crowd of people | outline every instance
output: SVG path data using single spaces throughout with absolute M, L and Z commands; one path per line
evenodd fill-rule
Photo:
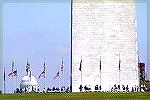
M 128 85 L 120 85 L 114 84 L 113 88 L 112 86 L 110 90 L 111 91 L 106 91 L 109 92 L 145 92 L 143 91 L 142 90 L 143 86 L 142 88 L 138 86 L 135 85 L 135 86 L 131 88 L 130 89 Z M 84 91 L 85 92 L 91 91 L 91 88 L 89 84 L 89 86 L 85 85 L 85 86 L 80 85 L 79 88 L 80 92 Z M 98 92 L 104 92 L 102 89 L 101 85 L 96 85 L 95 87 L 95 91 Z
M 56 92 L 70 92 L 70 88 L 68 87 L 62 86 L 64 87 L 55 87 L 49 88 L 51 87 L 45 88 L 43 88 L 43 91 L 38 90 L 38 92 L 34 91 L 34 89 L 31 89 L 33 90 L 29 93 L 43 93 Z M 28 91 L 25 87 L 25 91 L 21 90 L 23 89 L 16 88 L 18 89 L 14 90 L 14 93 L 28 93 Z

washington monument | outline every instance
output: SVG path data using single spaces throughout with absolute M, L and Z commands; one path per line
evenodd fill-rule
M 84 0 L 73 0 L 72 3 L 72 92 L 86 91 L 80 88 L 88 87 L 91 91 L 95 91 L 95 86 L 101 87 L 100 90 L 103 91 L 110 91 L 115 85 L 118 89 L 124 86 L 129 88 L 129 92 L 134 87 L 139 87 L 138 68 L 137 42 L 136 21 L 136 9 L 134 0 L 121 1 L 117 0 L 90 0 L 92 1 Z

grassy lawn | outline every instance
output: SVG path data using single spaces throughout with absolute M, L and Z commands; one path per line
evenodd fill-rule
M 49 100 L 150 100 L 150 92 L 148 93 L 149 92 L 143 93 L 114 93 L 98 92 L 86 92 L 82 93 L 51 93 L 41 94 L 43 93 L 39 94 L 38 93 L 36 94 L 31 93 L 33 94 L 1 94 L 0 96 L 0 100 L 46 100 L 44 99 Z

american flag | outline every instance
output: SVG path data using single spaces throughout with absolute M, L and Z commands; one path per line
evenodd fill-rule
M 39 79 L 43 77 L 45 78 L 45 71 L 42 71 L 39 76 Z
M 12 65 L 12 71 L 7 75 L 12 77 L 14 76 L 17 76 L 17 70 L 14 70 L 14 67 L 15 65 L 13 60 Z
M 119 70 L 120 72 L 120 67 L 121 61 L 119 58 Z
M 81 71 L 82 65 L 82 60 L 81 58 L 79 70 Z
M 121 61 L 120 58 L 120 53 L 119 55 L 119 72 L 120 70 Z
M 4 68 L 4 83 L 6 78 L 5 75 L 5 66 Z
M 43 68 L 44 68 L 42 72 L 40 73 L 39 78 L 40 78 L 44 77 L 45 79 L 45 70 L 46 68 L 45 67 L 46 65 L 44 61 Z
M 17 76 L 17 70 L 14 71 L 9 73 L 8 76 L 14 77 L 12 76 Z
M 100 59 L 100 63 L 99 68 L 100 66 L 100 72 L 101 70 L 101 57 Z
M 56 79 L 58 76 L 59 78 L 59 71 L 55 74 L 57 75 L 53 78 Z

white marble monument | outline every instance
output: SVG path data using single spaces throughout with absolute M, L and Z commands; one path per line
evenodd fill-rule
M 72 3 L 72 92 L 79 92 L 80 90 L 79 88 L 82 83 L 82 87 L 86 86 L 92 90 L 90 91 L 95 91 L 95 85 L 101 86 L 101 91 L 111 91 L 116 83 L 116 86 L 120 85 L 120 91 L 122 91 L 123 84 L 126 88 L 127 84 L 130 92 L 132 89 L 132 87 L 136 87 L 139 85 L 138 70 L 138 66 L 137 43 L 136 20 L 136 15 L 135 0 L 127 0 L 127 2 L 123 1 L 113 0 L 106 0 L 108 1 L 102 0 L 98 1 L 90 0 L 92 1 L 84 0 L 73 0 Z M 81 70 L 80 72 L 79 68 L 81 64 Z M 85 91 L 84 87 L 81 91 Z M 80 62 L 82 58 L 82 63 Z M 102 67 L 100 71 L 100 66 Z M 81 74 L 82 70 L 82 76 Z M 101 65 L 100 64 L 101 61 Z

